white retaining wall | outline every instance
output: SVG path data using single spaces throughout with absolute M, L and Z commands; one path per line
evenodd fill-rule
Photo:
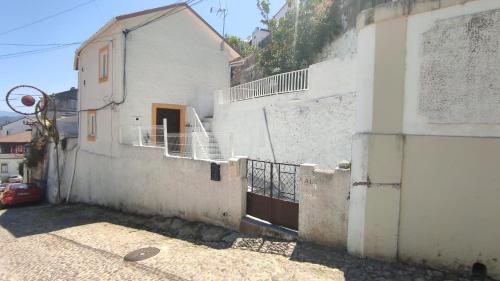
M 82 149 L 78 151 L 76 171 L 70 198 L 72 202 L 84 202 L 106 206 L 121 210 L 143 214 L 156 214 L 166 216 L 176 216 L 193 221 L 199 221 L 232 228 L 238 230 L 240 221 L 246 210 L 246 159 L 242 158 L 221 162 L 221 181 L 210 181 L 210 168 L 211 162 L 181 158 L 165 157 L 161 148 L 149 148 L 120 145 L 120 157 L 111 157 L 92 153 Z M 71 179 L 72 170 L 69 163 L 63 173 L 62 197 L 66 198 Z M 50 194 L 54 194 L 57 186 L 55 166 L 51 164 L 49 186 Z M 67 161 L 73 156 L 62 156 L 62 161 Z M 55 163 L 53 152 L 50 163 Z
M 300 166 L 300 183 L 299 187 L 300 191 L 299 224 L 299 236 L 301 240 L 311 241 L 317 243 L 345 249 L 347 244 L 348 202 L 351 175 L 350 170 L 339 169 L 333 170 L 321 170 L 317 169 L 317 165 L 305 164 Z
M 120 157 L 110 157 L 89 152 L 77 147 L 77 139 L 69 139 L 66 149 L 60 148 L 59 162 L 61 179 L 61 188 L 60 197 L 62 201 L 66 200 L 72 181 L 75 158 L 77 154 L 76 169 L 70 201 L 96 204 L 135 213 L 148 214 L 157 214 L 165 216 L 176 216 L 193 221 L 199 221 L 239 229 L 241 219 L 246 213 L 247 170 L 245 158 L 234 158 L 226 162 L 221 162 L 221 182 L 210 180 L 210 162 L 183 158 L 165 157 L 161 148 L 138 147 L 123 145 L 119 145 Z M 350 184 L 350 170 L 318 170 L 317 165 L 305 164 L 299 167 L 300 206 L 299 211 L 299 236 L 301 240 L 342 248 L 346 248 L 347 232 L 348 197 Z M 49 145 L 48 196 L 50 202 L 56 202 L 57 190 L 56 154 L 53 143 Z
M 67 194 L 72 178 L 75 165 L 75 156 L 77 152 L 78 144 L 78 138 L 71 138 L 67 140 L 67 145 L 64 150 L 61 145 L 59 148 L 59 171 L 61 183 L 60 198 L 61 200 L 66 199 Z M 56 167 L 57 161 L 57 156 L 54 143 L 50 142 L 46 151 L 48 163 L 47 180 L 47 198 L 50 203 L 57 203 L 58 176 Z M 45 170 L 42 168 L 37 168 L 33 171 L 40 171 Z M 35 176 L 40 180 L 41 175 Z
M 213 131 L 233 133 L 233 146 L 235 155 L 245 155 L 251 158 L 272 161 L 292 163 L 318 163 L 320 167 L 334 169 L 340 160 L 351 160 L 351 138 L 354 126 L 355 104 L 356 95 L 355 90 L 355 72 L 356 68 L 355 57 L 351 56 L 343 59 L 335 59 L 309 66 L 309 90 L 299 92 L 269 96 L 230 103 L 215 104 L 213 126 Z

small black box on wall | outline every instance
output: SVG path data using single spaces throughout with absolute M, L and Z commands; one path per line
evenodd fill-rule
M 220 169 L 220 165 L 216 163 L 211 163 L 211 180 L 214 181 L 219 181 L 221 180 Z

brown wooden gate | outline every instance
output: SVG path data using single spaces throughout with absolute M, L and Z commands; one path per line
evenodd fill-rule
M 269 222 L 273 224 L 282 226 L 296 230 L 298 229 L 298 214 L 299 208 L 297 184 L 297 171 L 298 165 L 271 162 L 249 159 L 247 168 L 248 173 L 247 210 L 247 214 Z

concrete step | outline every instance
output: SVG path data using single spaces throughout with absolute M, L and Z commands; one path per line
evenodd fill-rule
M 275 225 L 261 219 L 246 215 L 242 220 L 240 224 L 240 231 L 246 233 L 250 233 L 262 235 L 289 241 L 296 241 L 298 238 L 298 232 L 294 230 L 287 228 Z
M 211 131 L 211 126 L 212 122 L 210 121 L 206 121 L 205 119 L 201 121 L 201 122 L 203 126 L 207 132 Z

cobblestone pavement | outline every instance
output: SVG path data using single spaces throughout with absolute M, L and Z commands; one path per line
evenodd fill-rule
M 149 217 L 125 214 L 97 207 L 85 205 L 64 205 L 58 206 L 43 205 L 19 207 L 0 211 L 0 280 L 350 280 L 405 280 L 414 281 L 437 280 L 475 280 L 471 277 L 398 263 L 387 263 L 353 257 L 342 251 L 302 243 L 288 242 L 241 234 L 222 228 L 199 223 L 194 223 L 175 218 Z M 122 259 L 127 253 L 145 247 L 155 247 L 161 249 L 158 255 L 139 262 L 127 262 Z

